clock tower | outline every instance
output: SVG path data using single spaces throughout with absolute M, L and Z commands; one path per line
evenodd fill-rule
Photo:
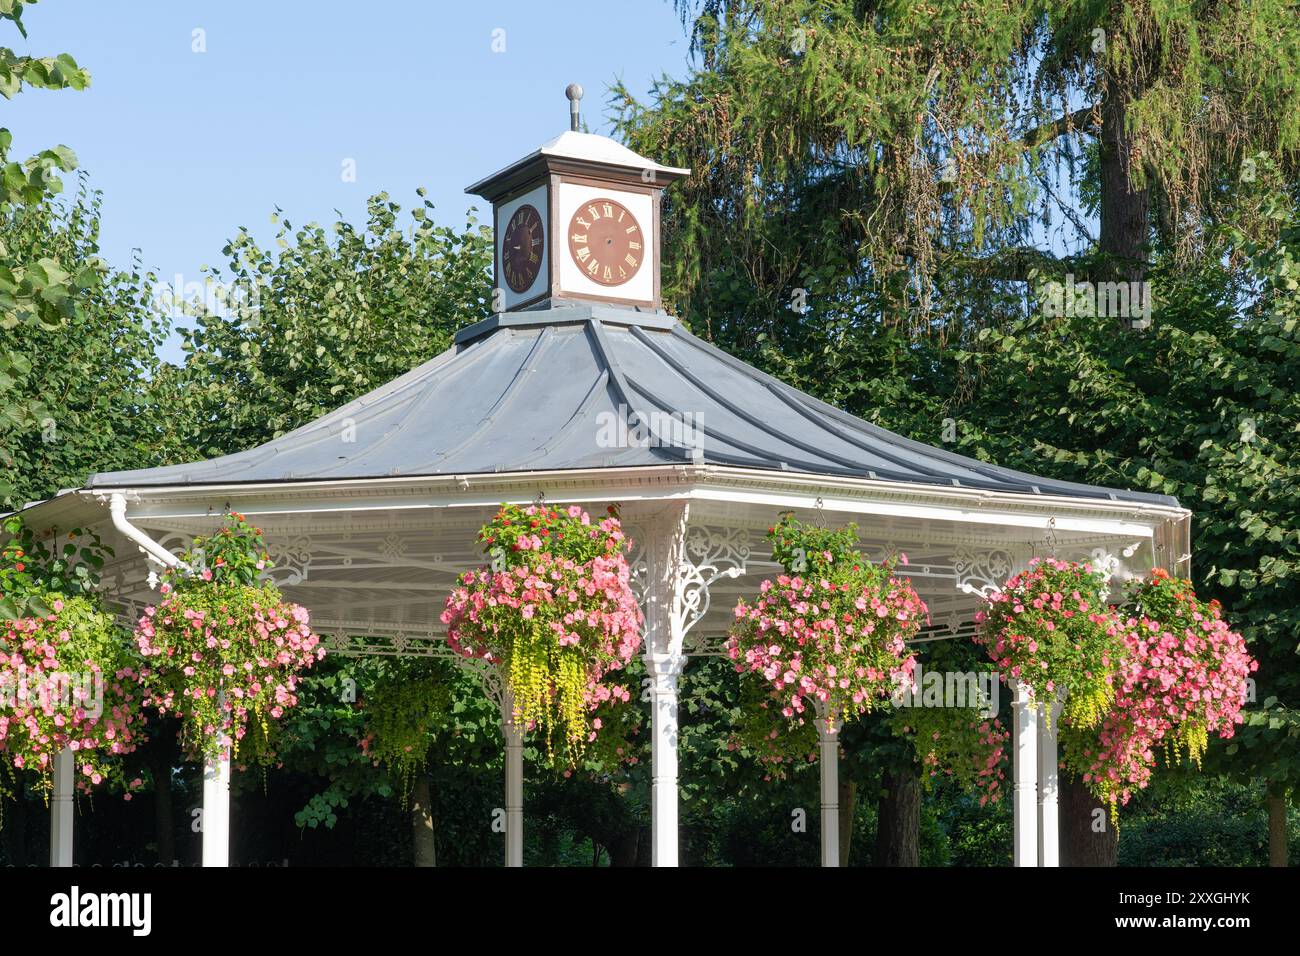
M 571 129 L 543 145 L 539 149 L 465 190 L 493 203 L 495 308 L 505 311 L 560 305 L 565 300 L 592 301 L 652 310 L 660 309 L 660 199 L 665 185 L 689 174 L 689 170 L 659 165 L 609 138 L 578 131 L 581 88 L 573 83 L 565 90 L 570 103 Z

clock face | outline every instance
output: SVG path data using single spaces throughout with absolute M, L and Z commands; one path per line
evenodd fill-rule
M 501 262 L 505 280 L 511 290 L 517 293 L 524 293 L 532 286 L 540 271 L 545 250 L 544 232 L 541 216 L 532 205 L 525 204 L 516 209 L 507 224 L 503 234 L 501 249 Z
M 638 271 L 645 257 L 645 239 L 639 223 L 628 209 L 612 199 L 596 198 L 582 205 L 574 214 L 569 224 L 569 251 L 574 261 L 589 279 L 604 286 L 618 286 L 630 280 Z

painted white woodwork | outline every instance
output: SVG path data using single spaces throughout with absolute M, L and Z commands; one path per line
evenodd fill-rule
M 839 850 L 838 758 L 840 722 L 829 725 L 824 717 L 819 713 L 816 719 L 819 739 L 821 860 L 823 867 L 840 867 Z
M 54 790 L 50 803 L 50 867 L 73 867 L 74 829 L 74 794 L 76 769 L 74 752 L 64 747 L 54 757 Z
M 1059 867 L 1058 750 L 1058 733 L 1062 704 L 1058 702 L 1039 705 L 1038 753 L 1038 865 L 1045 867 Z
M 1030 690 L 1022 683 L 1016 682 L 1013 694 L 1013 732 L 1012 736 L 1013 756 L 1013 865 L 1017 867 L 1032 867 L 1038 865 L 1038 832 L 1037 793 L 1038 773 L 1037 704 L 1029 699 Z
M 230 821 L 230 794 L 231 766 L 230 751 L 228 747 L 220 757 L 205 759 L 203 773 L 202 837 L 202 866 L 207 867 L 229 867 Z
M 507 867 L 523 867 L 523 729 L 515 722 L 513 714 L 513 701 L 509 693 L 505 691 L 502 704 L 503 730 L 505 741 L 505 762 L 506 840 L 505 863 Z

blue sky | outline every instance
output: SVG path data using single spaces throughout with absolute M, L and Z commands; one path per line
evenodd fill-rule
M 670 0 L 621 0 L 597 5 L 573 0 L 484 0 L 474 3 L 404 0 L 260 0 L 133 0 L 129 4 L 87 0 L 43 0 L 25 12 L 29 41 L 6 26 L 0 44 L 37 56 L 68 51 L 93 75 L 87 91 L 26 91 L 0 107 L 0 123 L 14 133 L 14 156 L 59 143 L 70 145 L 104 197 L 102 252 L 110 262 L 125 264 L 135 247 L 163 280 L 197 281 L 200 266 L 222 264 L 221 246 L 242 225 L 262 239 L 272 234 L 269 215 L 277 204 L 292 222 L 332 221 L 336 209 L 352 222 L 364 221 L 365 197 L 382 189 L 408 207 L 418 186 L 426 186 L 440 222 L 460 225 L 469 205 L 484 205 L 462 189 L 568 128 L 564 87 L 573 80 L 585 86 L 584 116 L 593 132 L 609 133 L 605 112 L 607 88 L 617 77 L 641 95 L 660 74 L 682 75 L 690 45 Z M 355 160 L 356 182 L 343 181 L 343 162 Z M 198 29 L 207 52 L 193 52 Z

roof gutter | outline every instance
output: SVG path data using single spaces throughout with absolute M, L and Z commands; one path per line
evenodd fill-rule
M 186 564 L 156 541 L 140 528 L 130 523 L 126 516 L 126 498 L 123 493 L 115 492 L 111 494 L 109 506 L 112 523 L 115 529 L 139 546 L 142 551 L 166 568 L 189 568 Z
M 300 493 L 326 491 L 337 494 L 370 491 L 391 492 L 426 487 L 449 486 L 465 492 L 474 486 L 561 484 L 565 485 L 670 476 L 677 482 L 716 482 L 744 487 L 757 485 L 794 490 L 816 487 L 860 494 L 904 495 L 979 508 L 1006 506 L 1063 511 L 1139 515 L 1177 521 L 1191 517 L 1187 508 L 1162 503 L 1017 492 L 999 492 L 966 487 L 894 482 L 850 476 L 834 476 L 686 463 L 661 465 L 487 473 L 275 481 L 263 482 L 138 486 L 122 490 L 157 498 L 195 498 L 248 496 L 293 488 Z M 87 488 L 84 493 L 117 494 L 106 489 Z

